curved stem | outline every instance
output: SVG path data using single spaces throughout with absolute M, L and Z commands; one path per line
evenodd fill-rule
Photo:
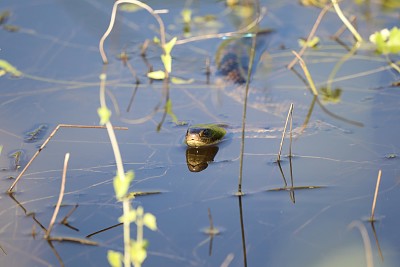
M 160 31 L 160 35 L 161 45 L 164 50 L 165 42 L 165 27 L 163 22 L 159 15 L 149 6 L 140 1 L 134 0 L 119 0 L 114 3 L 111 15 L 109 26 L 104 34 L 100 40 L 99 44 L 99 48 L 102 59 L 104 64 L 108 64 L 108 60 L 106 54 L 104 50 L 104 43 L 106 39 L 111 32 L 113 28 L 115 21 L 117 9 L 118 5 L 123 3 L 134 4 L 144 9 L 150 13 L 157 21 L 159 25 Z
M 112 125 L 110 121 L 105 124 L 107 129 L 107 130 L 113 150 L 117 168 L 117 179 L 125 180 L 126 178 L 121 155 L 116 137 Z M 128 220 L 124 220 L 123 225 L 124 247 L 124 267 L 131 267 L 130 246 L 131 248 L 130 241 L 130 224 Z M 105 70 L 104 68 L 100 78 L 100 104 L 102 108 L 106 108 L 105 92 L 106 76 Z M 130 210 L 130 206 L 129 199 L 125 197 L 123 200 L 123 214 L 129 214 Z
M 344 24 L 353 35 L 356 38 L 357 42 L 362 42 L 363 40 L 359 33 L 357 31 L 354 27 L 345 16 L 340 8 L 340 7 L 337 0 L 331 0 L 331 1 L 336 12 L 338 16 L 342 21 Z

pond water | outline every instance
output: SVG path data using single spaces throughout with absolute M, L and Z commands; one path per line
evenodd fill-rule
M 189 84 L 170 84 L 168 94 L 174 114 L 183 125 L 177 125 L 169 114 L 163 119 L 166 93 L 161 82 L 148 82 L 148 63 L 156 70 L 161 68 L 160 51 L 155 44 L 149 46 L 145 60 L 140 55 L 141 43 L 159 34 L 156 20 L 144 11 L 119 13 L 114 30 L 104 45 L 110 62 L 107 66 L 107 102 L 113 113 L 113 125 L 129 127 L 116 132 L 126 170 L 134 170 L 136 175 L 130 191 L 159 192 L 134 198 L 133 207 L 142 206 L 157 217 L 158 230 L 144 232 L 149 244 L 145 266 L 367 266 L 363 239 L 354 222 L 366 228 L 371 245 L 374 266 L 399 266 L 400 239 L 396 229 L 400 219 L 397 205 L 400 201 L 398 143 L 400 100 L 398 84 L 399 74 L 387 63 L 399 57 L 378 55 L 369 47 L 362 46 L 355 54 L 349 52 L 355 39 L 346 31 L 340 37 L 341 44 L 329 38 L 343 25 L 333 10 L 325 15 L 317 31 L 321 41 L 317 48 L 309 48 L 303 56 L 320 94 L 316 101 L 308 88 L 299 64 L 294 67 L 298 74 L 285 68 L 293 58 L 292 50 L 299 51 L 298 39 L 307 37 L 321 9 L 302 5 L 296 1 L 264 1 L 259 4 L 268 10 L 260 22 L 259 30 L 272 29 L 272 33 L 258 36 L 248 102 L 243 168 L 243 197 L 234 196 L 238 186 L 241 140 L 238 131 L 242 121 L 244 85 L 226 81 L 218 72 L 218 57 L 251 49 L 251 38 L 215 38 L 184 42 L 195 36 L 236 31 L 254 20 L 255 8 L 239 9 L 227 7 L 224 1 L 146 1 L 153 9 L 167 9 L 168 13 L 160 15 L 165 22 L 168 40 L 177 35 L 179 41 L 173 49 L 173 76 L 194 81 Z M 23 73 L 22 77 L 1 76 L 0 110 L 2 121 L 0 132 L 1 155 L 0 208 L 0 260 L 2 266 L 107 266 L 107 250 L 123 251 L 123 228 L 119 226 L 97 233 L 117 224 L 122 212 L 122 204 L 115 199 L 112 181 L 116 168 L 107 132 L 103 129 L 61 128 L 30 166 L 10 196 L 6 191 L 40 146 L 58 124 L 98 125 L 99 79 L 103 66 L 97 44 L 108 26 L 113 1 L 88 0 L 80 1 L 39 1 L 8 0 L 0 2 L 0 12 L 9 11 L 10 15 L 3 25 L 18 27 L 16 32 L 5 26 L 1 31 L 0 59 L 7 61 Z M 340 4 L 346 16 L 356 15 L 359 32 L 366 40 L 373 32 L 398 25 L 400 12 L 397 2 L 373 0 L 357 4 L 352 0 Z M 182 143 L 188 124 L 206 123 L 221 122 L 231 125 L 229 140 L 207 151 L 189 150 Z M 51 235 L 88 239 L 98 242 L 97 246 L 55 241 L 48 242 L 43 238 L 59 195 L 63 160 L 66 152 L 71 154 L 63 203 Z M 281 165 L 284 178 L 276 161 L 283 127 L 290 103 L 294 104 L 293 123 L 295 130 L 292 162 L 288 158 L 289 140 L 285 140 Z M 369 217 L 379 169 L 382 175 L 375 215 L 379 220 L 372 225 L 364 219 Z M 184 34 L 181 12 L 184 7 L 193 10 L 190 31 Z M 135 89 L 136 81 L 129 68 L 117 56 L 126 52 L 141 84 Z M 210 236 L 203 232 L 209 227 L 208 208 L 220 235 Z M 211 74 L 207 83 L 206 58 L 210 58 Z M 270 129 L 267 135 L 254 134 L 253 129 Z M 321 94 L 326 87 L 331 87 L 334 97 Z M 207 15 L 210 22 L 195 22 Z M 67 214 L 68 224 L 60 224 Z M 133 237 L 137 233 L 132 225 Z

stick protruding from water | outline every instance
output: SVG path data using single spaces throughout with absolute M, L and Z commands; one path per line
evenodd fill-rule
M 374 197 L 371 210 L 371 214 L 370 221 L 373 222 L 375 221 L 375 218 L 374 218 L 376 203 L 378 194 L 380 183 L 382 171 L 380 170 L 379 169 L 377 180 L 375 191 Z

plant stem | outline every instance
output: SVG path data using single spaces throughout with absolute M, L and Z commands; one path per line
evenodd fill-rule
M 372 223 L 375 219 L 374 218 L 376 203 L 379 189 L 381 177 L 382 172 L 383 171 L 379 170 L 376 184 L 375 192 L 372 206 L 371 211 L 371 215 L 370 220 Z
M 104 34 L 100 40 L 99 44 L 99 48 L 102 59 L 104 64 L 108 64 L 108 60 L 106 54 L 104 50 L 104 43 L 106 39 L 111 32 L 113 28 L 116 16 L 117 9 L 118 5 L 123 3 L 134 4 L 148 11 L 157 21 L 159 25 L 160 30 L 160 34 L 161 46 L 164 50 L 165 44 L 165 27 L 163 22 L 159 15 L 149 6 L 146 4 L 140 1 L 134 0 L 119 0 L 114 3 L 111 15 L 109 26 Z
M 247 105 L 248 93 L 250 85 L 250 79 L 253 66 L 255 54 L 256 41 L 257 35 L 255 35 L 252 39 L 252 47 L 251 45 L 249 64 L 246 82 L 244 100 L 243 108 L 242 123 L 241 147 L 240 154 L 239 178 L 238 185 L 238 190 L 237 195 L 239 196 L 243 195 L 242 188 L 243 166 L 244 153 L 245 131 L 246 118 L 247 110 Z
M 292 52 L 298 59 L 301 67 L 306 77 L 310 87 L 314 95 L 314 96 L 318 96 L 318 92 L 315 85 L 311 75 L 304 61 L 297 52 L 293 51 Z
M 117 178 L 122 180 L 126 179 L 121 156 L 118 144 L 112 125 L 110 121 L 105 124 L 107 129 L 107 130 L 113 150 L 117 168 Z M 130 224 L 128 220 L 124 220 L 123 226 L 124 244 L 124 267 L 131 267 L 130 246 Z M 106 108 L 105 93 L 105 86 L 107 77 L 105 73 L 105 68 L 100 76 L 100 104 L 102 108 Z M 123 214 L 129 214 L 130 210 L 130 206 L 129 199 L 123 198 Z
M 331 1 L 336 12 L 338 16 L 349 30 L 353 35 L 356 38 L 357 42 L 362 42 L 363 40 L 359 33 L 357 31 L 353 26 L 348 20 L 345 16 L 340 8 L 340 7 L 337 0 L 331 0 Z
M 61 205 L 64 194 L 65 187 L 66 177 L 67 168 L 70 155 L 69 153 L 66 153 L 65 156 L 63 171 L 61 185 L 59 196 L 55 209 L 48 228 L 46 233 L 44 237 L 46 239 L 48 239 L 50 235 L 51 231 L 53 227 L 58 213 Z

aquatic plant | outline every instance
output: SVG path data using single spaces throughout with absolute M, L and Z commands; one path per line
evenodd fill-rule
M 388 28 L 383 29 L 380 31 L 370 35 L 369 39 L 371 43 L 375 44 L 376 48 L 376 51 L 380 54 L 396 54 L 400 53 L 400 30 L 398 27 L 394 27 L 390 30 L 386 29 Z
M 123 223 L 124 241 L 124 254 L 119 252 L 110 250 L 107 256 L 110 265 L 114 267 L 122 266 L 123 262 L 125 267 L 130 267 L 132 262 L 135 267 L 141 266 L 147 255 L 146 251 L 147 245 L 147 241 L 143 239 L 143 226 L 147 226 L 150 230 L 155 230 L 157 229 L 155 216 L 149 213 L 144 213 L 142 207 L 138 207 L 136 210 L 132 208 L 130 202 L 132 198 L 128 193 L 129 187 L 135 176 L 133 170 L 129 171 L 125 173 L 118 142 L 116 137 L 110 120 L 111 112 L 106 105 L 105 96 L 106 73 L 100 74 L 100 107 L 97 111 L 100 118 L 100 124 L 105 125 L 111 142 L 117 167 L 117 174 L 113 180 L 113 184 L 116 198 L 123 203 L 123 214 L 118 220 Z M 130 225 L 133 221 L 137 226 L 137 239 L 135 240 L 130 238 Z

